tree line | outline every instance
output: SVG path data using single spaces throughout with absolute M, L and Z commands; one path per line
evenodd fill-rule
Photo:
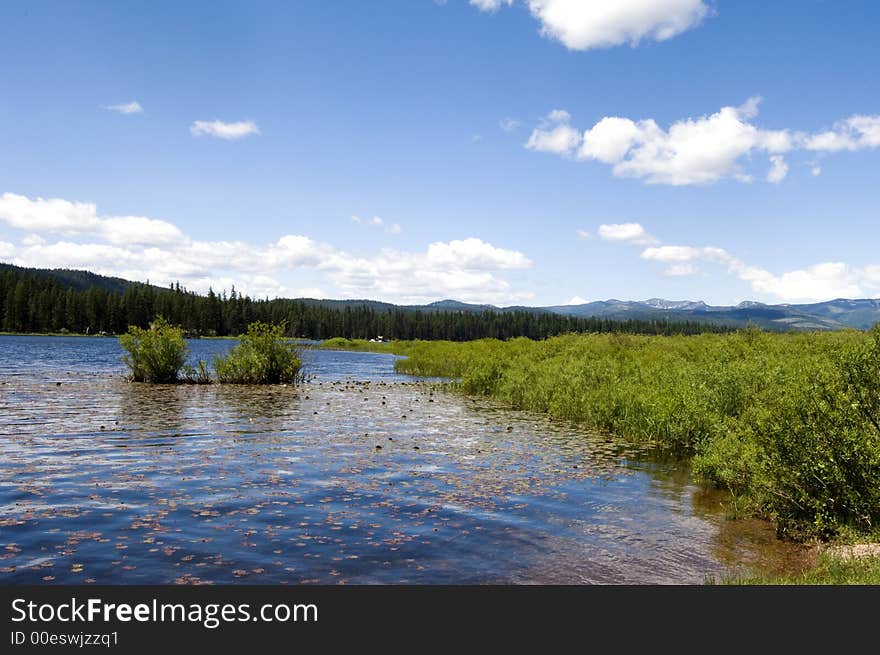
M 483 338 L 505 339 L 522 336 L 537 339 L 567 333 L 619 332 L 638 334 L 690 334 L 731 331 L 730 327 L 687 321 L 588 318 L 529 311 L 427 311 L 404 309 L 378 309 L 355 304 L 341 308 L 322 306 L 318 303 L 291 299 L 253 299 L 236 291 L 216 293 L 211 289 L 206 295 L 194 293 L 176 284 L 167 289 L 140 283 L 132 283 L 121 292 L 95 286 L 79 290 L 50 276 L 30 274 L 18 267 L 0 271 L 0 329 L 6 332 L 37 333 L 122 334 L 131 326 L 146 328 L 158 315 L 182 327 L 187 336 L 236 336 L 245 332 L 249 324 L 256 321 L 285 325 L 288 336 L 322 340 L 331 337 L 441 340 L 462 341 Z

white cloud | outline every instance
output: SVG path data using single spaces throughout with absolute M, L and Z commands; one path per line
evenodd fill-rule
M 570 156 L 581 142 L 581 134 L 569 124 L 570 114 L 563 110 L 552 110 L 542 121 L 540 125 L 532 133 L 525 147 L 529 149 L 544 152 L 548 152 L 564 156 Z
M 207 135 L 228 140 L 234 140 L 246 137 L 252 135 L 259 135 L 260 131 L 256 124 L 251 120 L 247 120 L 236 122 L 225 122 L 218 120 L 208 121 L 196 120 L 190 128 L 191 133 L 195 136 Z
M 624 223 L 620 224 L 603 224 L 598 227 L 598 235 L 602 240 L 624 242 L 639 245 L 647 245 L 657 243 L 653 236 L 647 233 L 641 224 L 637 223 Z
M 724 107 L 713 115 L 675 122 L 665 131 L 650 119 L 637 122 L 620 118 L 602 121 L 585 133 L 584 142 L 588 147 L 580 149 L 579 157 L 596 159 L 613 166 L 614 174 L 621 177 L 643 178 L 650 183 L 681 185 L 711 183 L 740 172 L 737 160 L 755 150 L 783 152 L 789 148 L 784 133 L 762 131 L 747 122 L 747 117 L 753 115 L 754 100 L 741 108 Z
M 582 51 L 590 49 L 611 47 L 627 43 L 633 46 L 644 40 L 664 41 L 698 25 L 711 11 L 704 0 L 616 0 L 605 2 L 594 0 L 523 0 L 533 16 L 540 24 L 540 32 L 542 36 L 560 41 L 569 49 Z M 470 4 L 482 11 L 492 13 L 505 6 L 513 6 L 513 0 L 470 0 Z
M 175 226 L 165 221 L 136 216 L 99 216 L 93 203 L 72 202 L 61 199 L 30 198 L 12 193 L 4 193 L 0 198 L 0 222 L 4 222 L 14 228 L 36 232 L 44 232 L 68 236 L 79 235 L 95 235 L 115 245 L 128 244 L 154 245 L 172 243 L 184 239 L 183 233 Z M 25 245 L 34 245 L 27 241 L 42 238 L 37 234 L 25 236 Z
M 839 262 L 827 262 L 814 265 L 802 270 L 789 271 L 779 275 L 774 275 L 764 270 L 752 267 L 739 272 L 741 278 L 750 282 L 755 291 L 766 293 L 787 301 L 813 301 L 840 298 L 856 298 L 865 295 L 860 283 L 864 272 Z
M 168 244 L 181 241 L 185 238 L 182 232 L 174 225 L 165 221 L 137 216 L 116 216 L 101 219 L 100 234 L 108 241 L 115 244 Z
M 370 256 L 356 256 L 330 244 L 318 242 L 305 235 L 288 234 L 265 246 L 239 241 L 199 241 L 191 239 L 176 226 L 165 221 L 135 216 L 100 216 L 94 204 L 37 199 L 7 193 L 0 197 L 0 220 L 15 228 L 29 231 L 18 244 L 0 242 L 0 256 L 18 265 L 51 268 L 61 267 L 87 269 L 97 273 L 167 285 L 176 281 L 196 291 L 229 289 L 234 284 L 239 291 L 256 297 L 299 296 L 370 298 L 409 303 L 428 302 L 449 297 L 471 302 L 506 304 L 527 300 L 532 294 L 513 290 L 509 282 L 499 276 L 507 272 L 528 269 L 533 264 L 524 254 L 474 238 L 431 243 L 422 251 L 383 250 Z M 351 220 L 395 234 L 401 231 L 399 223 L 389 224 L 378 216 L 365 220 L 355 216 Z M 64 233 L 65 238 L 49 243 L 43 236 Z M 284 279 L 291 275 L 307 283 L 290 284 Z
M 869 292 L 877 293 L 880 289 L 880 265 L 870 265 L 863 268 L 853 267 L 841 262 L 824 262 L 801 269 L 775 274 L 763 268 L 747 264 L 724 249 L 715 247 L 668 246 L 647 247 L 641 254 L 641 258 L 667 264 L 664 274 L 673 276 L 692 275 L 698 271 L 697 263 L 705 262 L 723 265 L 727 271 L 749 284 L 754 292 L 787 302 L 813 302 L 841 298 L 854 298 L 863 297 Z
M 7 192 L 0 196 L 0 220 L 15 228 L 34 231 L 46 231 L 56 233 L 72 233 L 96 230 L 100 225 L 95 205 L 90 203 L 71 202 L 60 199 L 48 199 L 38 198 L 32 201 L 27 197 Z
M 510 6 L 513 4 L 513 0 L 469 0 L 470 4 L 476 7 L 481 11 L 486 12 L 494 12 L 499 10 L 503 6 Z
M 811 171 L 812 176 L 816 177 L 822 174 L 822 169 L 820 165 L 817 164 L 812 166 Z
M 831 152 L 846 150 L 851 151 L 876 148 L 880 147 L 880 115 L 854 115 L 837 123 L 832 130 L 827 131 L 806 137 L 805 147 L 809 150 Z
M 854 116 L 838 124 L 834 130 L 814 135 L 786 130 L 764 130 L 750 122 L 757 116 L 760 97 L 755 96 L 738 107 L 726 106 L 711 115 L 675 121 L 665 130 L 653 119 L 634 120 L 617 116 L 606 116 L 582 133 L 572 126 L 570 113 L 557 109 L 539 122 L 524 147 L 530 149 L 585 160 L 597 161 L 611 166 L 614 176 L 642 179 L 651 184 L 685 185 L 714 183 L 727 177 L 750 183 L 755 177 L 742 167 L 756 154 L 766 154 L 770 165 L 766 180 L 777 184 L 788 174 L 788 164 L 782 155 L 797 150 L 827 151 L 854 150 L 880 147 L 880 116 Z
M 103 244 L 91 243 L 78 243 L 67 241 L 60 241 L 54 243 L 29 246 L 16 253 L 14 263 L 24 266 L 47 268 L 63 267 L 68 268 L 87 268 L 95 272 L 108 272 L 115 271 L 124 266 L 136 266 L 140 263 L 138 254 L 125 248 Z
M 143 107 L 136 101 L 132 101 L 128 103 L 105 106 L 105 109 L 124 114 L 143 113 Z
M 495 247 L 477 238 L 470 238 L 462 240 L 454 240 L 447 243 L 441 242 L 436 242 L 429 245 L 427 255 L 427 262 L 433 268 L 453 267 L 468 270 L 487 270 L 526 269 L 531 267 L 532 263 L 520 252 Z
M 702 256 L 702 249 L 695 248 L 687 246 L 661 246 L 646 248 L 641 255 L 642 258 L 666 263 L 675 262 L 689 262 Z
M 517 129 L 521 126 L 521 122 L 519 120 L 512 118 L 508 117 L 499 121 L 499 127 L 503 130 L 507 132 L 513 131 Z
M 773 183 L 779 183 L 787 176 L 789 168 L 783 156 L 781 155 L 774 155 L 770 157 L 771 167 L 767 174 L 766 181 Z
M 708 6 L 701 0 L 615 0 L 611 2 L 601 2 L 577 0 L 528 0 L 527 4 L 533 16 L 541 22 L 541 35 L 559 40 L 570 50 L 584 50 L 614 46 L 628 43 L 633 46 L 644 40 L 667 40 L 699 24 L 709 12 Z
M 592 235 L 589 231 L 583 230 L 577 230 L 576 234 L 579 239 L 583 240 L 587 240 L 592 239 Z
M 607 164 L 615 164 L 621 161 L 630 149 L 641 137 L 641 128 L 631 120 L 618 117 L 605 117 L 584 133 L 578 154 L 581 159 L 595 159 Z

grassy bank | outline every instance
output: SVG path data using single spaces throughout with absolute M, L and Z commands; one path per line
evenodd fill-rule
M 397 351 L 402 350 L 406 350 L 410 345 L 418 342 L 399 341 L 393 342 L 373 342 L 363 339 L 351 339 L 340 337 L 334 337 L 323 341 L 313 347 L 321 349 L 351 351 L 402 354 Z
M 727 578 L 719 581 L 723 584 L 730 585 L 880 585 L 880 557 L 850 558 L 823 552 L 819 557 L 816 566 L 802 573 L 782 576 L 762 577 Z
M 669 451 L 691 460 L 698 478 L 734 493 L 737 507 L 776 521 L 781 537 L 831 539 L 842 530 L 866 535 L 880 524 L 880 326 L 869 333 L 850 331 L 830 333 L 772 334 L 749 329 L 734 334 L 669 337 L 621 335 L 569 335 L 538 341 L 523 339 L 464 342 L 396 342 L 384 344 L 333 339 L 329 347 L 407 355 L 395 365 L 401 373 L 456 378 L 455 387 L 463 393 L 490 396 L 518 409 L 543 413 Z

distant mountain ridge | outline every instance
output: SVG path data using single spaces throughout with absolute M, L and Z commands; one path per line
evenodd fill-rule
M 43 278 L 50 278 L 54 279 L 66 287 L 72 288 L 77 291 L 84 291 L 90 288 L 95 287 L 111 293 L 123 293 L 133 282 L 122 278 L 105 276 L 83 270 L 65 269 L 46 269 L 22 267 L 0 262 L 0 273 L 7 271 L 28 274 Z
M 447 299 L 423 305 L 402 305 L 366 299 L 349 299 L 345 300 L 306 298 L 297 298 L 300 302 L 326 308 L 364 307 L 375 310 L 395 310 L 431 312 L 479 312 L 488 311 L 503 312 L 526 311 L 536 313 L 553 313 L 568 316 L 605 318 L 611 320 L 649 320 L 689 321 L 719 325 L 740 326 L 751 324 L 770 330 L 834 330 L 846 328 L 867 329 L 880 321 L 880 299 L 840 299 L 808 304 L 767 304 L 755 301 L 745 301 L 733 306 L 712 306 L 700 301 L 653 298 L 641 301 L 611 299 L 574 305 L 561 305 L 541 307 L 519 306 L 499 307 L 487 304 L 473 304 Z M 80 270 L 23 268 L 0 262 L 0 272 L 12 270 L 55 279 L 63 285 L 81 291 L 94 286 L 109 292 L 122 293 L 135 282 Z
M 617 319 L 628 317 L 650 320 L 669 319 L 740 325 L 751 323 L 767 329 L 782 330 L 833 330 L 847 328 L 866 329 L 880 321 L 880 299 L 837 299 L 823 302 L 806 304 L 784 304 L 772 305 L 754 301 L 745 301 L 733 306 L 712 306 L 700 301 L 671 301 L 655 298 L 644 301 L 622 301 L 618 300 L 600 301 L 577 305 L 555 306 L 546 309 L 563 314 L 577 316 L 593 316 Z

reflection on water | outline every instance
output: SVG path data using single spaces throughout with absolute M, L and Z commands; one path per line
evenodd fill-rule
M 613 440 L 531 415 L 507 411 L 490 402 L 459 398 L 393 373 L 391 356 L 311 351 L 314 382 L 298 387 L 170 386 L 128 385 L 113 367 L 69 375 L 48 365 L 16 367 L 0 339 L 0 581 L 18 583 L 229 583 L 501 583 L 692 583 L 742 566 L 778 570 L 799 565 L 801 550 L 777 541 L 766 524 L 725 520 L 719 496 L 699 491 L 680 467 L 656 461 Z M 83 355 L 89 361 L 110 362 L 111 340 L 78 340 L 99 352 Z M 51 361 L 52 342 L 44 342 L 45 359 Z

